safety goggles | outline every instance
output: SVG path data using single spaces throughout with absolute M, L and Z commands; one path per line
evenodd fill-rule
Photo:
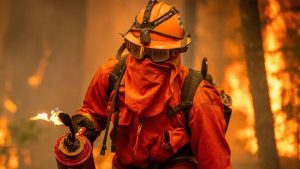
M 141 60 L 146 57 L 150 58 L 152 61 L 157 63 L 165 61 L 169 59 L 171 59 L 181 53 L 186 51 L 187 47 L 183 48 L 175 49 L 158 49 L 141 47 L 141 46 L 135 44 L 128 41 L 126 43 L 126 47 L 130 54 L 135 58 L 139 60 Z

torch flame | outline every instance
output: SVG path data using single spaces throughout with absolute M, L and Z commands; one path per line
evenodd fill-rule
M 61 111 L 59 109 L 58 109 L 51 110 L 51 114 L 50 118 L 47 113 L 43 112 L 44 113 L 40 113 L 35 116 L 30 118 L 30 120 L 42 120 L 50 122 L 54 124 L 55 125 L 61 125 L 63 124 L 60 120 L 58 116 Z

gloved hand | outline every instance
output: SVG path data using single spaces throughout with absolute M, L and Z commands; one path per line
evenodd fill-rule
M 72 116 L 72 123 L 74 127 L 75 131 L 75 132 L 79 132 L 79 130 L 83 127 L 87 128 L 86 129 L 86 131 L 84 135 L 89 139 L 92 144 L 100 134 L 100 130 L 96 128 L 96 124 L 91 120 L 87 117 L 83 115 L 79 114 L 76 114 Z

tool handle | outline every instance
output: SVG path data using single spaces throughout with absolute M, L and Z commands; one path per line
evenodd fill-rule
M 202 61 L 201 69 L 201 73 L 203 77 L 203 79 L 205 79 L 206 81 L 208 70 L 208 62 L 207 64 L 208 60 L 205 56 Z

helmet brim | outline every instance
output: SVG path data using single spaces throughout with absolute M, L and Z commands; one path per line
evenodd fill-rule
M 187 36 L 187 37 L 180 40 L 164 41 L 159 41 L 151 40 L 151 42 L 147 45 L 145 45 L 140 42 L 140 38 L 139 36 L 135 36 L 132 32 L 128 32 L 128 33 L 124 35 L 124 38 L 129 41 L 137 45 L 142 46 L 149 48 L 160 49 L 172 49 L 183 48 L 191 44 L 192 41 L 190 36 Z

